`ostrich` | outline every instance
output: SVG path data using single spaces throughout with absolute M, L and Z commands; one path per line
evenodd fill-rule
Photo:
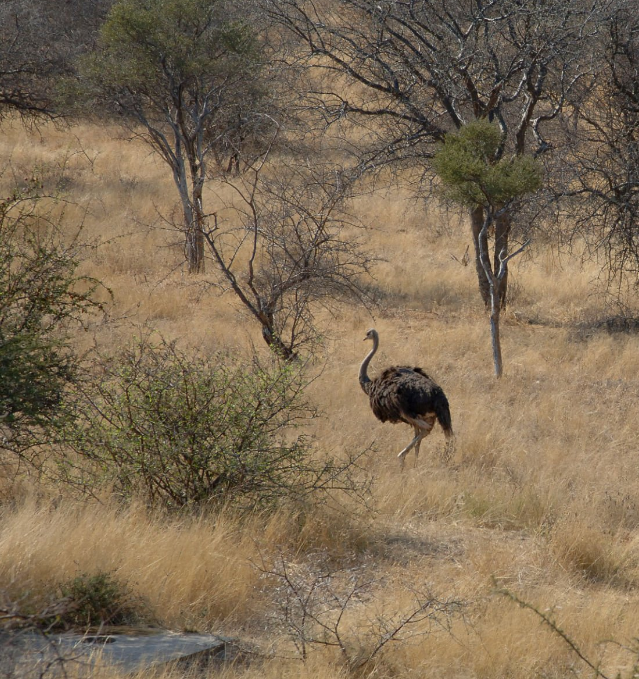
M 370 329 L 363 340 L 373 339 L 373 348 L 362 362 L 359 373 L 360 386 L 369 397 L 371 407 L 375 416 L 383 422 L 389 421 L 393 423 L 404 422 L 414 427 L 415 437 L 398 455 L 403 469 L 405 457 L 411 448 L 415 448 L 415 466 L 419 455 L 421 441 L 430 433 L 437 419 L 447 439 L 446 457 L 450 456 L 453 433 L 448 401 L 442 389 L 420 367 L 394 366 L 387 368 L 377 377 L 371 380 L 367 374 L 368 366 L 379 346 L 379 335 L 375 329 Z

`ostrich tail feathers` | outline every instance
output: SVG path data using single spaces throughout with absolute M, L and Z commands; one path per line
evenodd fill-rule
M 437 420 L 447 436 L 448 437 L 453 435 L 452 422 L 449 404 L 447 399 L 443 392 L 440 389 L 440 397 L 435 399 L 434 404 L 434 409 Z

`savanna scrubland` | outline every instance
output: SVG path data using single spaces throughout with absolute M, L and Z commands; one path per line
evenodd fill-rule
M 122 505 L 107 496 L 79 502 L 62 486 L 42 484 L 21 475 L 5 475 L 1 485 L 0 568 L 4 597 L 37 607 L 73 577 L 107 573 L 125 588 L 146 621 L 173 629 L 210 631 L 238 638 L 253 650 L 250 663 L 218 669 L 224 677 L 337 677 L 360 671 L 364 676 L 515 677 L 591 676 L 593 669 L 539 616 L 544 615 L 606 676 L 632 676 L 639 615 L 639 487 L 637 406 L 639 363 L 636 334 L 611 331 L 602 321 L 613 316 L 598 263 L 537 240 L 511 264 L 511 302 L 501 318 L 505 376 L 494 379 L 487 319 L 473 267 L 460 263 L 469 241 L 466 220 L 436 204 L 417 201 L 397 184 L 355 198 L 352 208 L 366 228 L 358 235 L 375 258 L 372 284 L 379 303 L 370 309 L 346 301 L 316 315 L 324 334 L 311 371 L 315 377 L 306 393 L 322 415 L 306 425 L 316 447 L 337 457 L 369 449 L 360 462 L 371 486 L 362 500 L 337 495 L 329 501 L 238 515 L 230 508 L 185 512 L 155 511 L 135 502 Z M 70 129 L 44 124 L 30 130 L 4 122 L 0 145 L 7 185 L 38 169 L 43 184 L 55 185 L 68 200 L 62 225 L 88 244 L 80 270 L 104 283 L 107 313 L 92 316 L 74 338 L 78 349 L 121 346 L 150 327 L 182 346 L 204 351 L 267 352 L 256 326 L 234 296 L 211 285 L 214 269 L 195 277 L 184 274 L 182 241 L 160 217 L 175 208 L 174 188 L 164 166 L 143 144 L 125 140 L 116 126 L 81 124 Z M 396 362 L 423 366 L 442 386 L 449 398 L 456 437 L 455 453 L 447 464 L 438 457 L 445 443 L 439 427 L 424 442 L 417 467 L 410 454 L 402 474 L 395 455 L 409 441 L 410 427 L 377 422 L 357 381 L 358 367 L 368 348 L 362 336 L 375 325 L 382 341 L 370 373 Z M 334 631 L 324 634 L 302 616 L 312 613 Z M 399 625 L 401 631 L 375 654 L 376 647 Z M 329 609 L 332 604 L 344 613 L 337 624 Z M 307 602 L 303 610 L 289 596 L 296 593 Z M 523 608 L 503 591 L 536 609 Z

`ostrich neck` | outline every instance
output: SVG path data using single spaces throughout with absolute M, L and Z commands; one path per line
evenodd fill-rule
M 371 379 L 368 377 L 367 372 L 368 366 L 372 358 L 378 349 L 378 345 L 379 341 L 377 335 L 373 339 L 373 347 L 369 354 L 365 358 L 362 363 L 360 367 L 359 374 L 359 381 L 360 385 L 364 392 L 368 393 L 368 386 L 371 382 Z

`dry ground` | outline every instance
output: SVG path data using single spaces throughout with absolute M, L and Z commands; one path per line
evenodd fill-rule
M 512 266 L 514 300 L 503 321 L 504 379 L 493 379 L 487 320 L 479 304 L 473 268 L 459 263 L 468 242 L 465 223 L 411 202 L 399 189 L 361 199 L 355 209 L 370 229 L 366 237 L 371 252 L 383 258 L 374 269 L 380 305 L 373 318 L 365 309 L 344 305 L 322 320 L 328 331 L 311 396 L 324 413 L 313 432 L 320 446 L 334 454 L 374 447 L 366 463 L 374 482 L 368 507 L 317 508 L 312 514 L 288 511 L 239 523 L 232 515 L 180 518 L 152 515 L 142 509 L 73 504 L 60 489 L 47 501 L 5 479 L 0 522 L 0 577 L 9 596 L 34 598 L 79 573 L 110 572 L 135 593 L 159 623 L 173 628 L 215 631 L 249 640 L 269 658 L 223 672 L 227 677 L 338 677 L 348 673 L 331 647 L 312 648 L 306 663 L 298 662 L 275 616 L 282 594 L 277 582 L 262 575 L 259 568 L 282 556 L 307 583 L 325 567 L 333 570 L 334 589 L 362 584 L 341 628 L 351 658 L 361 657 L 374 641 L 375 620 L 391 621 L 412 607 L 418 594 L 461 605 L 439 623 L 408 628 L 405 642 L 389 644 L 365 670 L 374 676 L 499 678 L 589 676 L 593 673 L 535 614 L 496 592 L 504 587 L 552 618 L 607 675 L 632 676 L 633 653 L 628 651 L 639 628 L 639 422 L 639 354 L 636 335 L 593 330 L 595 321 L 608 315 L 594 266 L 538 245 Z M 70 228 L 84 216 L 84 236 L 93 246 L 83 267 L 114 292 L 109 321 L 96 320 L 79 344 L 123 342 L 146 323 L 206 352 L 229 346 L 243 352 L 260 343 L 259 332 L 232 297 L 205 285 L 182 274 L 179 239 L 158 216 L 174 209 L 174 190 L 166 170 L 144 148 L 117 138 L 116 128 L 77 127 L 72 131 L 47 128 L 28 134 L 17 126 L 2 131 L 0 155 L 19 179 L 37 165 L 46 182 L 57 183 L 73 202 L 65 216 Z M 395 455 L 410 439 L 410 428 L 377 423 L 357 382 L 357 368 L 368 347 L 361 339 L 372 324 L 380 331 L 381 346 L 371 372 L 395 362 L 420 364 L 441 383 L 449 397 L 457 440 L 454 456 L 447 465 L 438 456 L 445 442 L 439 429 L 425 441 L 417 468 L 411 455 L 402 474 Z

